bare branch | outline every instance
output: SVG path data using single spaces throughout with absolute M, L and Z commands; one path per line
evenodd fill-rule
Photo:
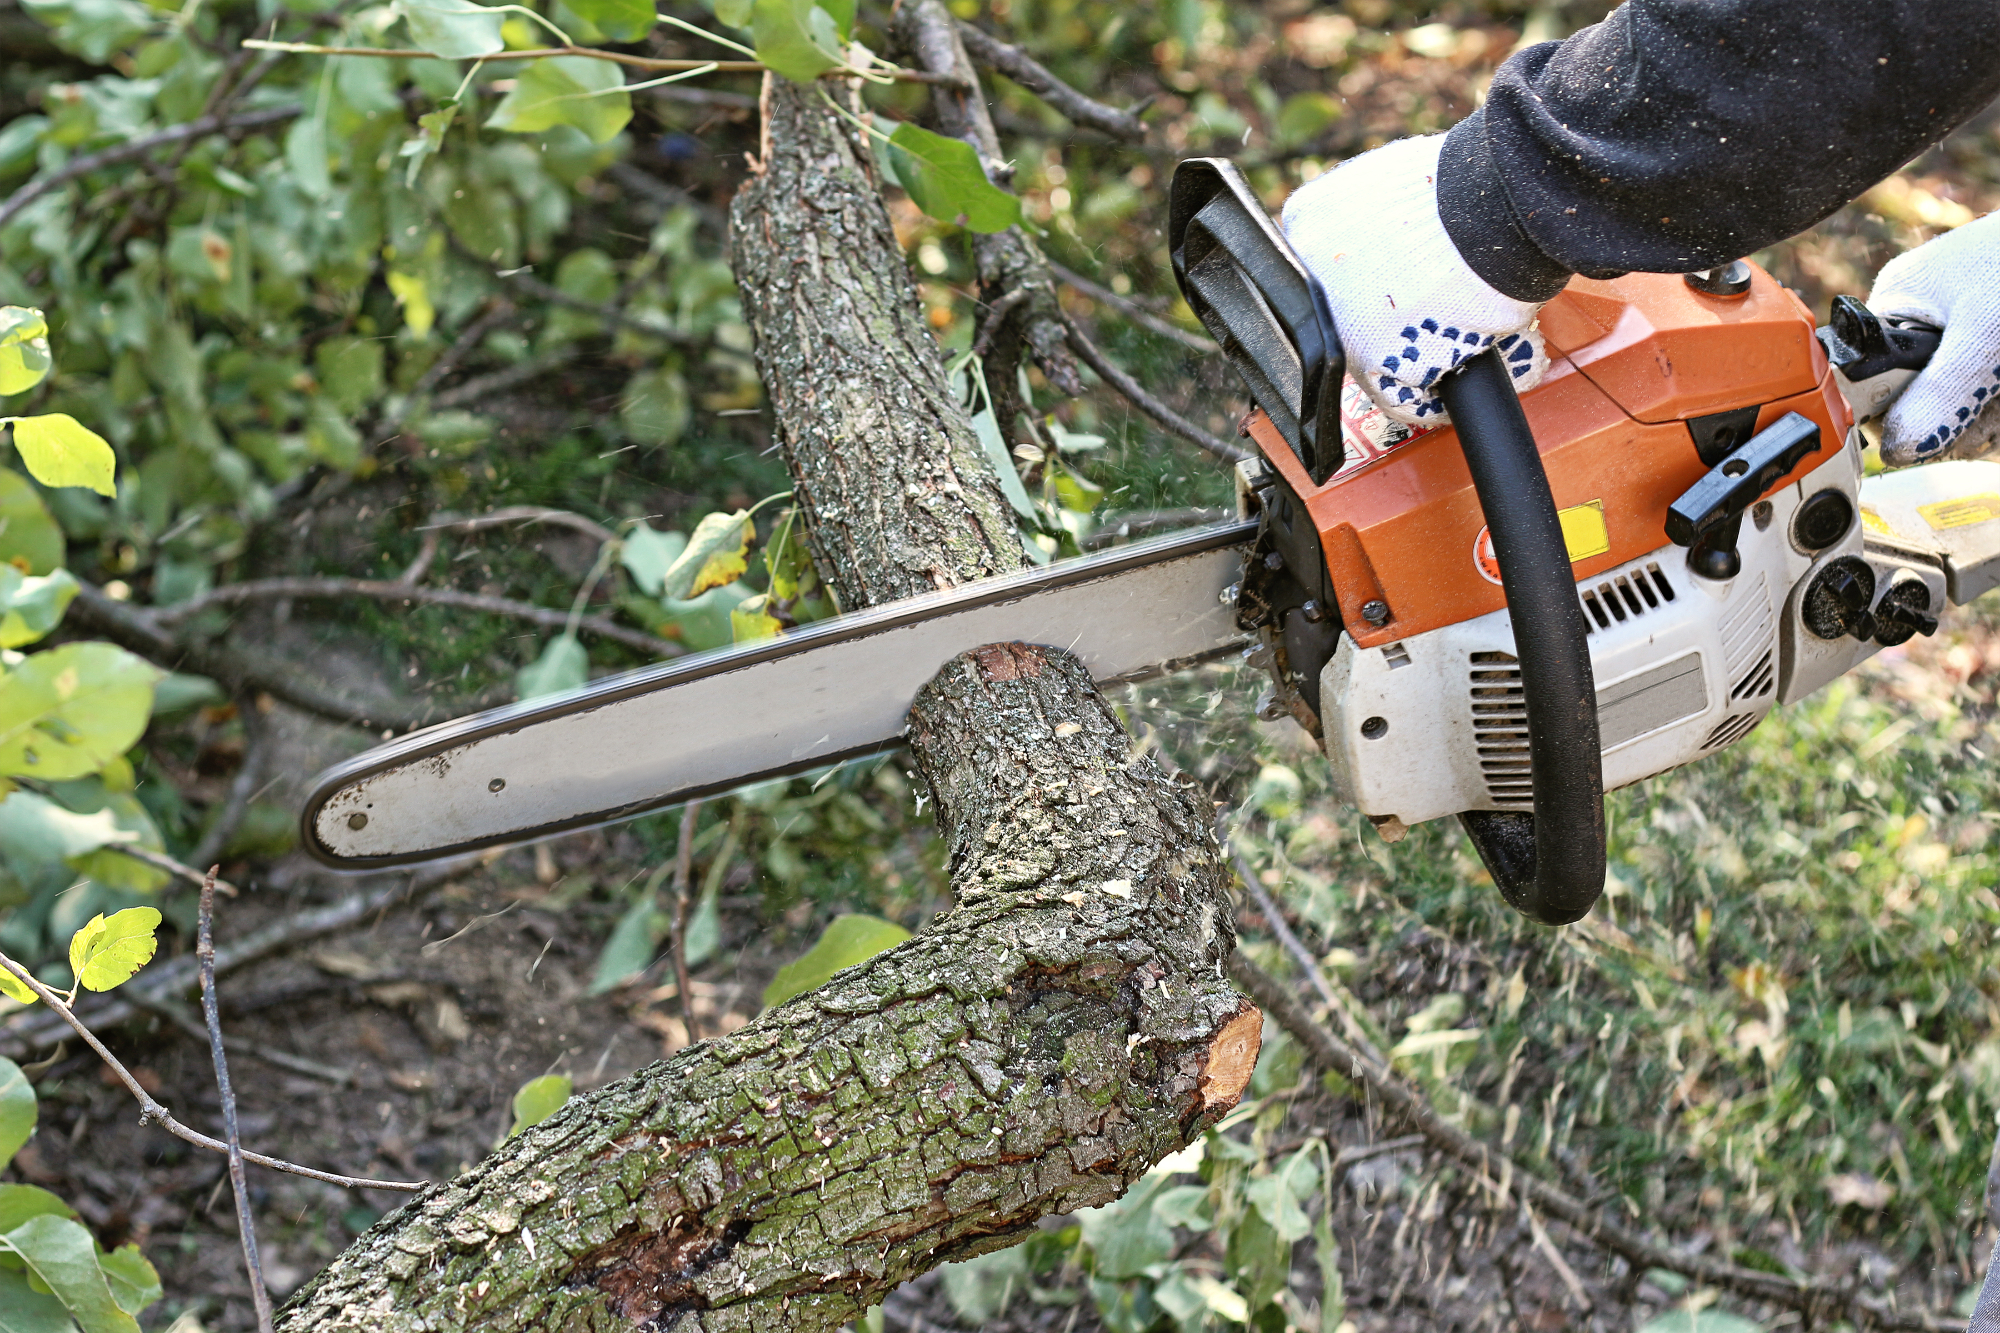
M 515 505 L 492 510 L 482 514 L 463 518 L 447 513 L 437 515 L 435 521 L 419 526 L 419 532 L 473 532 L 493 527 L 529 523 L 548 523 L 569 527 L 600 542 L 615 541 L 617 534 L 586 516 L 570 511 L 531 505 Z
M 1145 415 L 1169 431 L 1197 445 L 1221 460 L 1232 464 L 1250 459 L 1253 455 L 1209 433 L 1148 393 L 1135 379 L 1108 359 L 1067 312 L 1059 312 L 1067 328 L 1069 345 L 1085 363 Z
M 511 61 L 570 56 L 597 59 L 649 71 L 691 71 L 725 73 L 763 73 L 767 67 L 755 60 L 703 60 L 654 58 L 601 49 L 568 45 L 564 46 L 506 51 L 490 59 Z M 327 56 L 357 56 L 387 59 L 436 59 L 431 52 L 413 49 L 334 46 L 249 39 L 241 43 L 245 48 Z M 919 70 L 882 70 L 874 72 L 895 81 L 962 86 L 955 80 Z M 848 78 L 854 72 L 843 68 L 826 71 L 821 78 Z
M 213 871 L 208 876 L 186 864 L 159 852 L 131 843 L 111 843 L 102 848 L 154 866 L 200 889 L 210 882 Z M 225 880 L 213 879 L 214 886 L 229 897 L 238 896 L 239 890 Z
M 1133 322 L 1150 331 L 1177 341 L 1194 351 L 1206 354 L 1220 354 L 1220 347 L 1209 338 L 1188 331 L 1148 310 L 1138 302 L 1115 292 L 1050 259 L 1048 266 L 1051 272 L 1063 282 L 1095 300 L 1111 306 Z
M 1639 1269 L 1663 1268 L 1746 1296 L 1800 1310 L 1812 1321 L 1865 1315 L 1865 1323 L 1879 1328 L 1924 1331 L 1965 1330 L 1966 1321 L 1925 1311 L 1893 1310 L 1886 1302 L 1864 1295 L 1847 1279 L 1798 1280 L 1737 1266 L 1722 1259 L 1688 1254 L 1650 1242 L 1557 1187 L 1530 1174 L 1515 1161 L 1441 1116 L 1423 1096 L 1385 1066 L 1315 1022 L 1292 989 L 1260 969 L 1239 948 L 1229 956 L 1228 975 L 1295 1038 L 1322 1067 L 1364 1084 L 1387 1108 L 1410 1123 L 1439 1151 L 1472 1170 L 1503 1204 L 1510 1195 L 1564 1221 L 1575 1235 L 1619 1255 Z
M 189 1143 L 215 1152 L 228 1153 L 229 1145 L 182 1124 L 151 1096 L 131 1073 L 76 1016 L 61 995 L 48 988 L 19 963 L 0 952 L 0 965 L 36 993 L 37 997 L 76 1032 L 139 1103 L 143 1118 L 156 1121 L 167 1131 Z M 429 1182 L 396 1182 L 346 1176 L 320 1170 L 246 1151 L 243 1159 L 274 1169 L 345 1187 L 415 1192 L 428 1188 Z
M 1068 85 L 1019 48 L 1003 42 L 962 19 L 958 24 L 960 38 L 973 59 L 1028 89 L 1075 124 L 1098 130 L 1117 139 L 1137 142 L 1146 136 L 1146 128 L 1135 114 L 1100 103 Z
M 382 601 L 438 605 L 511 617 L 555 629 L 566 628 L 570 613 L 501 597 L 420 586 L 397 581 L 302 577 L 287 577 L 231 584 L 150 614 L 157 623 L 170 626 L 213 607 L 280 598 L 337 598 L 354 597 Z M 682 645 L 619 625 L 603 616 L 588 615 L 578 618 L 577 625 L 603 637 L 657 657 L 676 657 L 687 652 Z
M 395 700 L 358 701 L 341 696 L 314 683 L 296 664 L 277 661 L 238 647 L 183 637 L 156 623 L 143 611 L 112 599 L 100 589 L 82 580 L 69 614 L 71 625 L 100 635 L 160 665 L 211 677 L 233 695 L 263 693 L 322 718 L 370 729 L 410 730 L 453 715 L 511 701 L 511 689 L 468 700 L 433 701 L 415 707 Z
M 1349 1041 L 1371 1062 L 1384 1068 L 1390 1067 L 1388 1062 L 1358 1019 L 1346 998 L 1336 993 L 1313 956 L 1293 933 L 1278 907 L 1258 879 L 1254 868 L 1240 851 L 1233 851 L 1233 858 L 1240 880 L 1264 917 L 1268 928 L 1301 969 L 1332 1013 L 1338 1017 Z
M 4 225 L 29 204 L 70 181 L 99 170 L 141 158 L 155 149 L 216 133 L 236 134 L 280 124 L 301 115 L 301 106 L 282 106 L 265 108 L 232 117 L 210 115 L 77 158 L 51 174 L 24 185 L 0 204 L 0 227 Z
M 259 1256 L 240 1139 L 235 1098 L 229 1076 L 215 989 L 213 923 L 216 867 L 209 868 L 199 898 L 196 954 L 200 970 L 202 1005 L 215 1072 L 226 1138 L 229 1176 L 235 1201 L 240 1238 L 260 1333 L 272 1333 L 272 1308 Z
M 530 381 L 580 358 L 581 354 L 574 346 L 564 346 L 490 373 L 469 379 L 437 395 L 431 405 L 439 409 L 455 408 L 484 399 L 500 392 Z
M 253 799 L 261 793 L 260 783 L 269 749 L 268 738 L 254 699 L 238 701 L 238 712 L 245 734 L 245 747 L 241 764 L 221 807 L 215 814 L 189 857 L 196 864 L 211 862 L 221 855 L 238 828 Z M 161 867 L 183 876 L 194 873 L 191 866 L 177 865 Z M 227 896 L 235 896 L 235 889 L 220 883 Z M 205 882 L 198 876 L 196 884 Z

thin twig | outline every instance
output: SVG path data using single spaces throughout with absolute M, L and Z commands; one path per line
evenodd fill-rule
M 506 273 L 506 279 L 524 292 L 551 303 L 591 314 L 611 324 L 619 325 L 646 336 L 679 345 L 699 345 L 709 341 L 706 336 L 687 333 L 628 314 L 615 306 L 578 297 L 540 280 L 524 270 L 514 270 Z
M 0 227 L 4 225 L 29 204 L 70 181 L 90 173 L 142 157 L 157 148 L 219 132 L 234 133 L 279 124 L 298 116 L 303 109 L 295 105 L 264 108 L 233 117 L 207 116 L 73 160 L 51 174 L 22 186 L 0 205 Z
M 569 624 L 571 614 L 510 599 L 449 589 L 431 588 L 396 581 L 337 578 L 296 577 L 249 581 L 226 585 L 181 603 L 152 612 L 152 619 L 169 626 L 212 607 L 279 598 L 362 598 L 392 602 L 430 604 L 501 615 L 560 630 Z M 655 656 L 674 657 L 687 652 L 682 645 L 616 624 L 603 616 L 589 615 L 578 618 L 577 625 L 605 638 Z
M 61 995 L 44 985 L 20 963 L 0 952 L 0 965 L 32 990 L 42 1002 L 84 1040 L 139 1103 L 143 1120 L 157 1121 L 165 1130 L 196 1146 L 221 1153 L 229 1152 L 229 1145 L 180 1123 L 165 1107 L 158 1103 L 88 1027 L 79 1020 Z M 345 1187 L 415 1192 L 428 1188 L 429 1182 L 401 1182 L 358 1178 L 327 1172 L 244 1150 L 243 1159 L 274 1169 Z
M 1220 354 L 1220 347 L 1211 339 L 1184 329 L 1144 307 L 1140 303 L 1109 289 L 1050 259 L 1049 270 L 1064 283 L 1095 300 L 1111 306 L 1131 321 L 1152 332 L 1179 342 L 1191 350 L 1208 355 Z
M 504 51 L 483 58 L 490 63 L 558 57 L 582 57 L 602 60 L 644 70 L 666 72 L 693 70 L 720 73 L 763 73 L 767 67 L 755 60 L 707 60 L 654 58 L 595 48 L 566 46 Z M 246 48 L 325 56 L 361 56 L 388 59 L 437 59 L 432 52 L 411 49 L 337 46 L 246 39 L 242 44 Z M 895 81 L 961 86 L 958 82 L 916 70 L 871 70 L 870 77 L 885 77 Z M 854 71 L 843 68 L 826 71 L 822 78 L 852 78 Z
M 1061 311 L 1061 317 L 1068 330 L 1068 344 L 1096 373 L 1144 414 L 1171 432 L 1197 445 L 1219 459 L 1232 464 L 1252 458 L 1251 454 L 1217 437 L 1185 418 L 1147 392 L 1126 372 L 1110 361 L 1066 311 Z
M 1291 930 L 1278 907 L 1260 882 L 1253 867 L 1241 851 L 1232 851 L 1234 864 L 1243 885 L 1256 904 L 1271 932 L 1305 974 L 1328 1008 L 1339 1020 L 1349 1040 L 1374 1063 L 1387 1068 L 1388 1062 L 1345 1000 L 1335 992 L 1313 956 Z
M 533 523 L 548 523 L 569 527 L 600 542 L 615 540 L 617 535 L 610 529 L 583 515 L 565 510 L 529 505 L 515 505 L 492 510 L 483 514 L 461 518 L 447 513 L 436 515 L 434 521 L 420 526 L 418 531 L 468 533 L 492 527 Z
M 976 338 L 972 346 L 973 354 L 983 358 L 987 354 L 993 339 L 1011 311 L 1029 299 L 1032 293 L 1028 287 L 1015 287 L 991 303 L 984 315 Z
M 412 387 L 402 406 L 387 419 L 385 426 L 398 426 L 406 418 L 409 408 L 423 402 L 442 380 L 468 355 L 475 350 L 487 334 L 513 320 L 518 312 L 513 303 L 503 297 L 494 299 L 489 308 L 464 328 L 450 346 L 423 374 Z
M 1004 75 L 1035 94 L 1075 124 L 1098 130 L 1120 140 L 1137 141 L 1146 137 L 1146 127 L 1134 114 L 1092 99 L 1060 79 L 1025 52 L 990 35 L 965 20 L 958 21 L 959 34 L 969 54 L 980 63 Z
M 583 353 L 573 346 L 564 346 L 484 375 L 474 377 L 438 394 L 432 401 L 432 407 L 440 410 L 458 407 L 485 399 L 559 369 L 580 358 Z
M 208 881 L 209 876 L 163 853 L 131 843 L 108 843 L 102 848 L 145 863 L 176 877 L 199 889 Z M 227 897 L 238 897 L 239 890 L 227 881 L 216 879 L 213 884 Z
M 699 797 L 683 807 L 673 878 L 675 897 L 672 946 L 680 1008 L 689 1044 L 699 1040 L 692 1004 L 691 984 L 687 960 L 686 933 L 693 858 L 693 837 L 703 801 Z
M 510 687 L 470 699 L 434 700 L 416 706 L 393 700 L 353 700 L 318 685 L 298 663 L 278 661 L 240 646 L 180 636 L 154 621 L 148 613 L 111 598 L 102 590 L 82 580 L 69 612 L 70 624 L 105 637 L 163 667 L 211 677 L 233 695 L 264 693 L 304 711 L 334 721 L 370 729 L 410 730 L 454 715 L 510 702 L 514 694 Z
M 1564 1221 L 1576 1236 L 1619 1255 L 1638 1268 L 1664 1268 L 1752 1299 L 1768 1301 L 1804 1312 L 1810 1318 L 1853 1318 L 1857 1313 L 1881 1328 L 1942 1333 L 1965 1330 L 1966 1321 L 1925 1311 L 1897 1311 L 1881 1300 L 1863 1295 L 1846 1279 L 1797 1280 L 1738 1266 L 1721 1259 L 1686 1254 L 1646 1240 L 1566 1192 L 1528 1173 L 1516 1161 L 1441 1116 L 1425 1097 L 1392 1072 L 1316 1022 L 1292 989 L 1261 970 L 1240 949 L 1229 955 L 1228 974 L 1324 1068 L 1364 1084 L 1391 1111 L 1408 1122 L 1438 1150 L 1474 1171 L 1503 1204 L 1513 1195 Z
M 235 1199 L 240 1238 L 260 1333 L 272 1333 L 272 1308 L 259 1256 L 240 1140 L 235 1098 L 229 1075 L 224 1044 L 220 1029 L 214 970 L 213 917 L 216 867 L 212 865 L 202 886 L 199 904 L 196 954 L 200 970 L 202 1006 L 212 1055 L 225 1131 L 231 1185 Z

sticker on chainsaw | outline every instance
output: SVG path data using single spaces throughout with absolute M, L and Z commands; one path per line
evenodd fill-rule
M 1558 514 L 1568 555 L 1572 563 L 1607 553 L 1611 549 L 1601 499 L 1559 510 Z M 1488 528 L 1483 526 L 1475 540 L 1473 555 L 1475 567 L 1483 578 L 1496 585 L 1503 583 Z
M 1350 377 L 1341 381 L 1340 418 L 1345 460 L 1332 479 L 1337 480 L 1351 474 L 1405 443 L 1438 428 L 1434 427 L 1415 427 L 1389 419 Z
M 2000 494 L 1986 493 L 1919 506 L 1917 511 L 1935 532 L 1974 525 L 2000 517 Z
M 1865 530 L 1881 535 L 1894 536 L 1894 529 L 1872 509 L 1864 507 L 1860 511 L 1861 522 Z

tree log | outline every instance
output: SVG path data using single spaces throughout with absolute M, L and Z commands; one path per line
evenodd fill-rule
M 580 1098 L 467 1173 L 385 1218 L 291 1300 L 279 1320 L 284 1330 L 834 1330 L 915 1274 L 1019 1241 L 1044 1216 L 1104 1203 L 1236 1104 L 1254 1066 L 1262 1018 L 1222 975 L 1234 936 L 1208 800 L 1132 742 L 1075 657 L 1057 649 L 1014 644 L 986 646 L 946 663 L 912 706 L 908 739 L 948 840 L 956 905 L 921 934 L 721 1037 Z M 766 90 L 768 145 L 760 176 L 739 193 L 733 219 L 737 269 L 766 381 L 823 572 L 851 607 L 1017 565 L 1022 551 L 994 479 L 948 392 L 860 146 L 814 92 L 772 80 Z

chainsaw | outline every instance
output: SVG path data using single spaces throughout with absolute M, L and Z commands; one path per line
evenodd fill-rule
M 1799 299 L 1746 260 L 1692 274 L 1573 280 L 1538 316 L 1551 364 L 1541 384 L 1519 396 L 1496 352 L 1473 354 L 1437 383 L 1451 424 L 1423 430 L 1386 420 L 1349 379 L 1325 300 L 1233 164 L 1202 158 L 1181 163 L 1172 182 L 1168 241 L 1179 287 L 1255 401 L 1241 429 L 1257 452 L 1237 469 L 1238 519 L 813 623 L 777 638 L 691 656 L 405 735 L 317 778 L 302 815 L 304 845 L 334 868 L 384 867 L 551 836 L 894 748 L 918 690 L 951 657 L 981 644 L 1022 639 L 1073 651 L 1101 684 L 1131 681 L 1239 653 L 1271 678 L 1258 715 L 1295 718 L 1324 750 L 1337 792 L 1392 842 L 1424 821 L 1456 815 L 1508 903 L 1555 925 L 1586 915 L 1605 885 L 1604 795 L 1740 742 L 1776 706 L 1804 698 L 1882 649 L 1936 630 L 1939 612 L 2000 584 L 2000 463 L 1958 460 L 1866 477 L 1858 422 L 1880 415 L 1937 348 L 1937 330 L 1882 319 L 1845 297 L 1822 329 Z

